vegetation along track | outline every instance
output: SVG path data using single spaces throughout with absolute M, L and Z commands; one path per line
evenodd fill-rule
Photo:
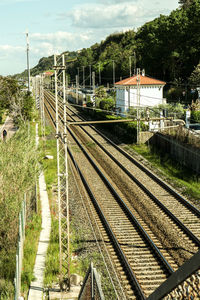
M 137 220 L 141 223 L 157 246 L 156 248 L 160 254 L 160 262 L 162 257 L 165 256 L 175 270 L 177 266 L 162 245 L 169 248 L 169 250 L 176 259 L 179 265 L 189 256 L 198 249 L 199 241 L 195 234 L 191 234 L 189 230 L 185 227 L 180 229 L 181 223 L 177 216 L 172 222 L 169 207 L 167 211 L 168 215 L 161 210 L 162 206 L 159 201 L 153 193 L 148 191 L 147 187 L 138 188 L 133 181 L 138 183 L 142 181 L 143 177 L 148 175 L 130 161 L 129 156 L 125 157 L 123 152 L 122 154 L 111 144 L 100 136 L 89 126 L 90 135 L 95 135 L 98 141 L 89 142 L 85 135 L 80 134 L 80 129 L 76 128 L 75 131 L 81 140 L 94 156 L 98 161 L 101 167 L 103 174 L 106 170 L 106 175 L 112 183 L 120 197 L 131 210 L 131 214 L 137 216 Z M 106 195 L 105 188 L 98 190 L 100 185 L 100 178 L 95 179 L 94 171 L 89 171 L 91 167 L 88 166 L 87 171 L 83 168 L 88 182 L 93 182 L 93 186 L 97 189 L 94 193 L 96 196 L 101 195 L 100 206 L 104 208 L 104 212 L 114 233 L 117 237 L 118 243 L 123 245 L 125 253 L 131 252 L 131 267 L 136 273 L 136 277 L 142 286 L 142 290 L 145 295 L 149 294 L 164 280 L 167 275 L 151 266 L 161 263 L 152 263 L 154 258 L 149 258 L 147 253 L 153 251 L 142 245 L 141 237 L 136 237 L 130 217 L 126 220 L 121 216 L 124 209 L 111 197 L 113 193 Z M 173 195 L 167 191 L 163 187 L 161 192 L 159 184 L 148 177 L 147 181 L 151 180 L 150 187 L 153 188 L 154 193 L 158 193 L 158 199 L 161 195 L 163 199 L 167 198 L 172 202 L 181 203 L 179 198 L 177 202 L 178 195 Z M 199 224 L 198 211 L 194 209 L 190 207 L 190 213 L 194 210 L 193 217 L 193 222 L 186 222 L 186 224 Z M 97 151 L 98 142 L 106 148 L 107 154 L 102 154 L 102 149 Z M 107 156 L 111 150 L 112 146 L 112 156 L 115 157 L 115 167 L 112 167 L 111 158 Z M 127 174 L 120 175 L 122 165 L 124 170 L 126 165 L 128 170 Z M 49 105 L 53 106 L 53 97 L 46 93 L 49 100 Z M 168 275 L 173 270 L 165 264 L 164 270 L 167 268 Z M 139 179 L 134 179 L 134 172 L 139 173 Z M 82 151 L 78 154 L 78 162 L 81 156 L 85 156 Z M 151 232 L 150 227 L 162 242 L 161 244 L 154 234 Z M 79 164 L 86 167 L 86 162 Z M 179 232 L 179 236 L 177 239 L 177 232 Z M 120 164 L 116 165 L 120 160 Z M 178 204 L 170 204 L 174 206 Z M 179 253 L 177 256 L 177 248 Z M 138 260 L 139 264 L 135 264 Z M 149 267 L 146 263 L 149 262 Z M 189 237 L 185 235 L 187 233 Z M 143 267 L 137 267 L 143 265 Z

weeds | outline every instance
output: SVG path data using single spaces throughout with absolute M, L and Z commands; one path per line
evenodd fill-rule
M 27 224 L 25 237 L 24 250 L 23 265 L 21 281 L 21 289 L 25 297 L 27 293 L 32 280 L 34 280 L 33 270 L 35 262 L 36 253 L 37 253 L 38 242 L 40 234 L 41 228 L 41 212 L 38 216 L 35 212 L 32 216 L 31 221 Z M 40 207 L 39 210 L 40 211 Z
M 188 197 L 191 197 L 197 200 L 199 200 L 200 199 L 200 195 L 199 184 L 195 177 L 195 174 L 190 170 L 184 167 L 183 167 L 178 163 L 172 160 L 167 154 L 164 156 L 157 151 L 157 152 L 151 150 L 151 148 L 150 148 L 143 144 L 144 145 L 132 145 L 127 148 L 131 148 L 146 159 L 155 167 L 162 171 L 162 173 L 175 183 L 178 187 L 182 189 L 182 194 Z

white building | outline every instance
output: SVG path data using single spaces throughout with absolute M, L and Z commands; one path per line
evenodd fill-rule
M 116 91 L 116 108 L 118 108 L 119 112 L 127 112 L 131 106 L 135 108 L 139 106 L 142 107 L 150 107 L 157 106 L 160 104 L 164 104 L 165 100 L 163 98 L 163 87 L 165 86 L 166 82 L 161 81 L 147 76 L 139 75 L 135 75 L 135 76 L 125 79 L 115 83 Z

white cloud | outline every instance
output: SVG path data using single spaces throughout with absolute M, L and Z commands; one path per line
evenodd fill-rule
M 87 33 L 83 34 L 76 34 L 68 32 L 58 31 L 59 32 L 51 33 L 42 34 L 40 33 L 36 33 L 30 34 L 30 38 L 33 40 L 38 41 L 49 41 L 55 43 L 59 43 L 65 41 L 73 41 L 78 38 L 83 41 L 86 40 L 88 40 L 89 37 L 88 37 Z
M 135 21 L 141 14 L 137 6 L 127 2 L 121 3 L 106 5 L 101 4 L 97 5 L 86 5 L 78 7 L 69 13 L 63 14 L 59 14 L 61 19 L 71 18 L 72 25 L 79 28 L 112 28 L 121 27 L 121 28 L 134 25 Z
M 94 42 L 93 37 L 93 36 L 90 31 L 82 33 L 72 33 L 68 32 L 58 31 L 59 32 L 47 33 L 43 34 L 39 33 L 34 33 L 30 34 L 30 53 L 33 53 L 34 55 L 42 57 L 43 56 L 49 56 L 56 53 L 60 53 L 67 50 L 72 51 L 78 50 L 79 49 L 83 47 L 87 47 L 91 39 L 91 43 Z M 79 46 L 82 45 L 82 47 Z
M 75 28 L 99 29 L 113 28 L 116 30 L 121 30 L 125 28 L 132 28 L 139 27 L 145 23 L 160 15 L 160 12 L 164 14 L 169 12 L 168 8 L 163 8 L 161 9 L 152 4 L 152 5 L 147 6 L 145 0 L 141 1 L 137 0 L 133 1 L 107 0 L 98 0 L 102 3 L 96 4 L 86 4 L 78 6 L 69 12 L 60 14 L 58 19 L 67 21 L 71 18 L 71 25 Z M 102 4 L 107 2 L 107 5 Z
M 6 45 L 0 45 L 0 51 L 2 52 L 6 51 L 4 52 L 9 54 L 12 53 L 14 53 L 24 51 L 25 51 L 25 47 L 18 46 Z

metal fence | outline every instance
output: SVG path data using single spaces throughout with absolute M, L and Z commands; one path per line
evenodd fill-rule
M 100 276 L 97 272 L 95 268 L 93 267 L 93 263 L 91 263 L 84 280 L 81 290 L 79 294 L 78 300 L 85 300 L 89 299 L 98 300 L 103 300 L 105 299 L 102 291 L 101 284 Z
M 25 236 L 25 232 L 26 214 L 26 193 L 24 196 L 24 199 L 22 203 L 22 208 L 19 214 L 19 228 L 18 241 L 16 257 L 16 270 L 14 282 L 15 286 L 15 300 L 18 300 L 20 295 L 21 283 L 22 262 L 23 258 L 23 248 Z
M 200 249 L 193 257 L 186 262 L 175 272 L 162 284 L 146 299 L 148 300 L 159 300 L 163 299 L 167 300 L 178 299 L 200 299 Z

